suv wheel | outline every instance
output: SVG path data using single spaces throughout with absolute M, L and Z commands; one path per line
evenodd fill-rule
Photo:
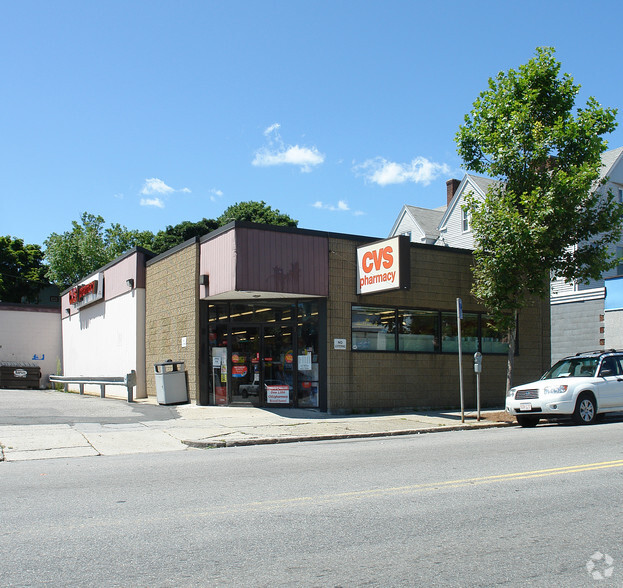
M 578 397 L 575 410 L 573 414 L 573 419 L 576 424 L 593 424 L 597 417 L 597 409 L 595 401 L 591 394 L 583 393 Z
M 516 419 L 518 424 L 522 427 L 527 428 L 531 428 L 536 427 L 540 419 L 538 417 L 522 415 L 516 415 Z

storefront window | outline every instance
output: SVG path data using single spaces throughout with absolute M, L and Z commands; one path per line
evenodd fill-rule
M 209 388 L 209 403 L 219 405 L 227 404 L 227 382 L 228 366 L 227 359 L 228 337 L 228 329 L 226 324 L 211 324 L 209 328 L 209 344 L 210 348 L 211 364 Z
M 229 313 L 229 305 L 226 303 L 222 303 L 220 304 L 213 304 L 209 305 L 209 321 L 224 321 L 228 319 Z
M 352 310 L 352 350 L 379 351 L 396 351 L 396 309 L 354 306 Z
M 461 334 L 462 352 L 467 353 L 473 353 L 478 351 L 478 321 L 479 315 L 475 314 L 464 313 L 461 323 Z M 442 312 L 442 346 L 441 351 L 454 353 L 458 352 L 458 326 L 456 313 L 446 312 Z
M 473 314 L 465 313 L 461 322 L 462 353 L 474 353 L 479 351 L 479 344 L 478 329 L 479 315 Z
M 398 309 L 398 315 L 399 337 L 399 351 L 406 351 L 433 352 L 439 351 L 439 323 L 438 319 L 439 313 L 435 311 L 430 311 L 406 310 Z
M 509 346 L 508 337 L 507 333 L 502 333 L 495 330 L 491 317 L 485 315 L 482 317 L 481 334 L 482 353 L 488 353 L 507 354 Z
M 249 304 L 231 303 L 231 320 L 234 322 L 260 322 L 264 323 L 290 321 L 295 317 L 296 307 L 292 302 L 276 303 L 271 301 L 270 305 L 263 303 L 251 303 Z
M 359 306 L 352 306 L 351 347 L 356 351 L 389 351 L 435 353 L 458 353 L 458 328 L 456 312 L 421 309 L 413 309 Z M 488 354 L 502 354 L 508 351 L 507 335 L 496 332 L 492 326 L 490 317 L 479 313 L 464 313 L 461 323 L 461 347 L 463 353 L 474 353 L 479 351 Z
M 298 388 L 298 407 L 318 407 L 319 374 L 318 351 L 318 322 L 319 310 L 317 301 L 299 303 L 299 316 L 297 336 L 298 343 L 297 364 Z
M 208 344 L 210 351 L 208 361 L 209 377 L 208 388 L 210 404 L 223 404 L 240 403 L 258 406 L 274 405 L 310 407 L 320 407 L 319 331 L 320 307 L 323 302 L 318 300 L 287 300 L 279 301 L 267 300 L 246 302 L 240 301 L 208 305 Z
M 441 332 L 442 350 L 445 352 L 458 352 L 458 330 L 456 313 L 441 313 Z

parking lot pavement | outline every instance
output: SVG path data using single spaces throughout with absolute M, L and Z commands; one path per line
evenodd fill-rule
M 153 397 L 128 404 L 122 396 L 106 398 L 47 390 L 0 390 L 0 460 L 6 461 L 188 450 L 192 448 L 200 448 L 347 438 L 414 434 L 480 427 L 505 426 L 510 424 L 502 411 L 484 411 L 482 421 L 477 421 L 475 412 L 468 412 L 462 424 L 460 413 L 447 411 L 337 416 L 306 409 L 263 409 L 251 407 L 231 407 L 186 405 L 160 406 Z

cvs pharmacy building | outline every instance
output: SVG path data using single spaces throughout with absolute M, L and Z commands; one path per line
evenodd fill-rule
M 184 361 L 191 401 L 201 405 L 237 405 L 311 407 L 334 413 L 404 408 L 445 408 L 459 405 L 456 297 L 463 299 L 462 341 L 466 403 L 475 402 L 475 377 L 471 378 L 473 353 L 480 351 L 484 356 L 481 384 L 483 406 L 503 404 L 507 342 L 490 328 L 485 309 L 471 297 L 471 251 L 409 243 L 403 236 L 381 241 L 359 236 L 234 222 L 199 239 L 193 239 L 145 262 L 145 365 L 137 365 L 137 371 L 143 370 L 148 395 L 155 395 L 154 364 L 169 360 Z M 518 350 L 514 371 L 517 382 L 537 379 L 549 365 L 549 302 L 536 301 L 522 312 L 518 328 Z

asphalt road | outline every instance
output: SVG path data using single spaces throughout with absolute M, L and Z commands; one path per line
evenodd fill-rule
M 246 447 L 157 454 L 0 463 L 0 586 L 459 586 L 620 586 L 623 582 L 623 520 L 621 490 L 623 486 L 623 422 L 608 422 L 590 427 L 560 425 L 457 432 L 409 437 Z

